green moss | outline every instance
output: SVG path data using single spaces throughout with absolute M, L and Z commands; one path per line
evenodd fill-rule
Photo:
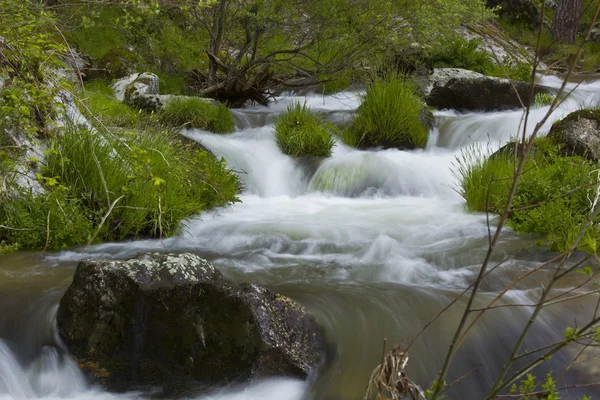
M 139 70 L 142 63 L 141 59 L 135 52 L 125 48 L 115 48 L 111 49 L 94 63 L 93 69 L 88 75 L 93 78 L 116 79 L 126 76 Z
M 416 90 L 414 85 L 406 80 L 403 76 L 396 73 L 390 73 L 383 78 L 376 77 L 368 88 L 364 100 L 358 109 L 352 124 L 347 131 L 342 135 L 342 139 L 348 144 L 363 148 L 375 147 L 424 148 L 428 139 L 428 128 L 422 123 L 421 113 L 425 106 L 419 97 L 415 94 Z
M 311 181 L 311 189 L 316 191 L 340 194 L 347 195 L 352 193 L 352 189 L 356 188 L 360 183 L 368 178 L 368 171 L 361 165 L 352 164 L 348 165 L 337 165 L 327 168 L 320 168 Z
M 177 127 L 188 127 L 204 129 L 217 133 L 229 133 L 235 131 L 235 124 L 231 112 L 222 104 L 216 104 L 199 98 L 187 97 L 185 98 L 176 98 L 169 101 L 159 115 L 160 120 L 167 125 Z
M 560 251 L 566 250 L 572 243 L 582 227 L 589 213 L 589 195 L 594 195 L 590 191 L 593 184 L 595 165 L 579 156 L 562 156 L 559 148 L 548 139 L 542 138 L 536 141 L 534 150 L 525 164 L 524 171 L 515 195 L 508 221 L 509 225 L 519 232 L 544 234 L 552 249 Z M 472 150 L 459 161 L 458 174 L 460 181 L 459 193 L 465 198 L 467 208 L 472 211 L 499 213 L 504 209 L 512 180 L 514 161 L 513 152 L 507 149 L 482 160 L 477 151 Z M 600 237 L 599 229 L 595 225 L 585 234 L 591 237 Z
M 331 133 L 318 115 L 313 114 L 305 104 L 295 103 L 288 106 L 287 110 L 277 121 L 275 125 L 275 138 L 279 147 L 283 153 L 295 157 L 308 155 L 320 157 L 327 157 L 331 155 L 331 150 L 335 142 Z

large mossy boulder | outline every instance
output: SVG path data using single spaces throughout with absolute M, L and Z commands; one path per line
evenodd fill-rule
M 86 72 L 89 79 L 118 79 L 131 74 L 140 69 L 142 62 L 141 58 L 132 48 L 113 48 L 100 58 L 94 61 L 91 68 Z
M 570 114 L 562 120 L 554 123 L 547 137 L 557 144 L 561 144 L 561 151 L 566 155 L 578 155 L 586 158 L 592 161 L 596 161 L 600 160 L 600 110 L 579 110 Z
M 455 109 L 461 111 L 487 111 L 518 109 L 522 107 L 521 99 L 526 103 L 530 93 L 530 84 L 525 82 L 487 76 L 464 70 L 454 68 L 452 69 L 440 69 L 435 71 L 431 79 L 432 83 L 432 88 L 426 99 L 427 104 L 438 109 Z M 540 85 L 535 85 L 534 94 L 543 93 L 550 93 L 550 89 Z
M 252 284 L 236 284 L 227 279 L 207 261 L 193 254 L 147 254 L 126 261 L 98 260 L 82 261 L 78 266 L 72 283 L 61 300 L 57 318 L 60 335 L 80 366 L 111 390 L 121 391 L 139 387 L 158 387 L 168 396 L 193 394 L 210 385 L 274 376 L 305 378 L 320 365 L 324 351 L 323 336 L 315 320 L 303 307 L 286 297 Z

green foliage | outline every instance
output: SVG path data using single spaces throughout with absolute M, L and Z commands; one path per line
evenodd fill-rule
M 421 60 L 428 68 L 443 68 L 450 67 L 467 69 L 487 75 L 524 81 L 529 81 L 531 77 L 531 65 L 516 60 L 509 57 L 505 58 L 500 64 L 487 52 L 482 48 L 483 44 L 480 39 L 467 39 L 461 36 L 455 36 L 450 39 L 445 44 L 431 48 L 423 55 Z
M 154 237 L 169 236 L 178 232 L 182 220 L 212 207 L 225 205 L 236 200 L 238 185 L 237 177 L 226 169 L 223 161 L 216 161 L 209 153 L 188 147 L 177 141 L 174 134 L 167 132 L 146 132 L 139 134 L 128 133 L 120 137 L 95 133 L 80 129 L 74 129 L 65 133 L 61 139 L 52 142 L 47 155 L 47 165 L 44 171 L 44 177 L 51 178 L 89 211 L 94 224 L 98 224 L 102 217 L 109 212 L 112 203 L 116 203 L 99 234 L 99 240 L 117 240 L 138 236 Z
M 548 93 L 540 92 L 535 95 L 534 101 L 534 105 L 538 107 L 541 107 L 551 105 L 554 100 L 556 96 L 552 94 Z
M 94 68 L 88 72 L 88 75 L 93 78 L 114 79 L 122 78 L 139 70 L 142 63 L 140 57 L 136 52 L 126 48 L 118 47 L 117 48 L 113 48 L 108 51 L 94 63 Z
M 461 36 L 456 36 L 445 45 L 431 48 L 425 55 L 424 61 L 427 66 L 433 68 L 443 68 L 448 67 L 461 68 L 483 73 L 492 68 L 494 62 L 492 57 L 484 50 L 480 49 L 481 40 L 475 39 L 468 40 Z
M 295 103 L 288 106 L 286 111 L 275 124 L 275 137 L 278 145 L 282 152 L 293 157 L 308 155 L 320 157 L 327 157 L 331 155 L 331 150 L 335 142 L 330 131 L 332 127 L 324 124 L 319 116 L 312 113 L 306 104 Z
M 509 216 L 509 223 L 517 232 L 543 233 L 552 248 L 559 251 L 565 250 L 571 245 L 583 226 L 590 211 L 588 195 L 596 178 L 594 164 L 578 156 L 562 156 L 558 147 L 545 138 L 541 138 L 536 141 L 532 155 L 527 159 Z M 465 198 L 467 208 L 472 211 L 499 213 L 503 210 L 512 180 L 514 168 L 514 154 L 511 148 L 504 149 L 485 159 L 481 158 L 478 150 L 471 150 L 463 155 L 458 161 L 457 173 L 460 181 L 459 193 Z M 586 240 L 597 237 L 600 233 L 594 224 L 586 233 Z
M 94 122 L 96 118 L 104 125 L 108 127 L 127 127 L 132 128 L 139 127 L 141 115 L 139 111 L 133 109 L 115 98 L 112 90 L 107 82 L 103 81 L 95 81 L 86 85 L 85 90 L 85 97 L 83 101 L 87 108 L 84 113 L 88 119 Z
M 492 213 L 501 213 L 503 204 L 509 193 L 509 183 L 514 171 L 514 158 L 511 151 L 500 151 L 487 158 L 483 157 L 483 148 L 472 146 L 463 151 L 458 159 L 455 172 L 459 180 L 458 192 L 466 201 L 466 206 L 469 211 L 488 211 Z
M 19 249 L 60 249 L 76 245 L 86 241 L 92 235 L 93 229 L 92 221 L 81 206 L 80 201 L 72 197 L 61 188 L 57 188 L 46 195 L 37 195 L 33 193 L 22 191 L 17 195 L 11 198 L 0 199 L 0 243 L 4 243 L 5 247 L 4 251 L 13 251 Z
M 200 98 L 186 97 L 188 98 L 175 98 L 168 102 L 159 116 L 160 120 L 164 123 L 168 125 L 177 127 L 181 126 L 204 129 L 217 133 L 229 133 L 235 131 L 235 123 L 231 113 L 224 104 L 215 104 Z
M 415 86 L 404 77 L 396 73 L 388 73 L 384 78 L 376 77 L 369 86 L 363 101 L 358 109 L 352 124 L 347 131 L 340 136 L 347 144 L 363 148 L 382 146 L 387 147 L 424 148 L 428 139 L 428 130 L 421 120 L 422 114 L 425 107 L 421 99 L 416 96 Z
M 49 86 L 49 80 L 59 80 L 50 73 L 51 69 L 62 66 L 58 56 L 65 51 L 64 44 L 58 40 L 54 26 L 56 22 L 53 15 L 45 10 L 40 4 L 13 0 L 5 0 L 0 10 L 0 35 L 4 40 L 0 45 L 0 75 L 5 80 L 4 87 L 0 89 L 0 130 L 14 130 L 34 136 L 45 132 L 49 122 L 54 116 L 56 109 L 52 105 L 59 86 L 55 83 Z

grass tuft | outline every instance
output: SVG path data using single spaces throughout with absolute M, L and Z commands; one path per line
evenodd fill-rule
M 186 127 L 197 128 L 211 131 L 217 133 L 232 133 L 235 129 L 235 123 L 232 115 L 228 108 L 222 104 L 217 105 L 205 100 L 198 98 L 188 97 L 190 98 L 175 98 L 167 103 L 159 115 L 160 120 L 165 124 L 176 127 Z
M 306 104 L 295 103 L 288 106 L 286 111 L 275 124 L 275 137 L 278 145 L 283 153 L 295 157 L 310 155 L 320 157 L 327 157 L 331 155 L 331 151 L 335 141 L 330 131 L 331 127 L 324 124 L 319 116 L 312 113 Z
M 401 148 L 424 148 L 428 139 L 428 130 L 421 120 L 421 113 L 425 106 L 420 98 L 416 96 L 415 86 L 403 76 L 397 73 L 388 73 L 385 78 L 375 78 L 368 88 L 363 102 L 358 109 L 352 125 L 341 136 L 342 140 L 349 145 L 364 148 L 383 146 L 390 148 L 394 147 Z

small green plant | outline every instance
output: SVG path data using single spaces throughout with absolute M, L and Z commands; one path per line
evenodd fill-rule
M 308 155 L 320 157 L 327 157 L 331 155 L 331 150 L 335 142 L 330 131 L 331 126 L 324 125 L 320 117 L 312 113 L 306 104 L 294 103 L 289 105 L 285 112 L 275 124 L 275 137 L 278 145 L 282 152 L 293 157 Z
M 550 105 L 554 101 L 555 97 L 553 94 L 540 92 L 535 95 L 534 101 L 534 105 L 537 107 L 541 107 Z
M 383 146 L 384 147 L 411 148 L 424 148 L 428 139 L 428 130 L 422 121 L 422 113 L 425 107 L 420 98 L 416 96 L 414 84 L 410 83 L 405 77 L 397 73 L 392 72 L 387 74 L 384 78 L 376 77 L 368 87 L 364 100 L 358 109 L 351 126 L 341 136 L 342 140 L 349 145 L 364 148 Z
M 188 127 L 204 129 L 217 133 L 229 133 L 235 131 L 235 123 L 232 115 L 225 105 L 221 104 L 215 104 L 200 98 L 187 97 L 185 98 L 176 98 L 169 101 L 159 115 L 159 119 L 165 124 L 176 127 Z

